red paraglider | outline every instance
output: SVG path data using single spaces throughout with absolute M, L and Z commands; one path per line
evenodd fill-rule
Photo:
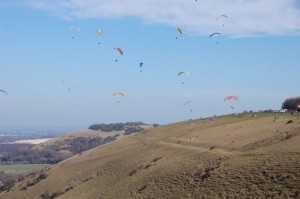
M 230 99 L 238 100 L 238 96 L 228 96 L 224 99 L 224 103 L 226 100 L 232 100 Z

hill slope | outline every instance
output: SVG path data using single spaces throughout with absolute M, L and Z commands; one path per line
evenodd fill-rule
M 20 182 L 9 192 L 0 194 L 0 198 L 106 198 L 220 198 L 298 198 L 300 190 L 300 119 L 283 113 L 274 123 L 275 114 L 265 113 L 260 113 L 255 117 L 244 114 L 240 117 L 234 116 L 227 116 L 217 117 L 213 120 L 206 119 L 178 123 L 150 129 L 142 133 L 106 144 L 70 158 L 62 162 L 47 168 L 42 173 L 27 177 L 24 181 Z M 292 118 L 292 123 L 286 124 Z

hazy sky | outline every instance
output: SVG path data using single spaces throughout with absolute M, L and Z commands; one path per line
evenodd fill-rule
M 60 0 L 0 0 L 0 89 L 5 90 L 9 95 L 0 92 L 0 125 L 20 125 L 87 126 L 93 123 L 102 123 L 136 121 L 151 123 L 166 123 L 249 110 L 280 109 L 285 98 L 299 96 L 300 38 L 300 8 L 299 1 L 293 0 L 222 0 L 197 1 L 189 0 Z M 223 101 L 227 95 L 238 95 L 240 100 Z M 124 56 L 116 52 L 115 47 L 123 48 Z M 181 71 L 188 71 L 191 75 L 176 76 Z M 123 92 L 125 97 L 112 95 L 116 92 Z M 209 37 L 215 31 L 223 34 Z M 100 37 L 97 33 L 98 29 L 104 30 Z M 183 36 L 177 30 L 178 26 L 182 28 Z M 195 102 L 184 106 L 185 102 L 190 100 Z M 144 64 L 140 73 L 140 61 Z M 78 27 L 81 31 L 76 30 L 68 27 Z

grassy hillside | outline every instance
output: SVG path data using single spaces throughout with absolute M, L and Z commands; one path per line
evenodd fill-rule
M 239 116 L 227 116 L 217 117 L 213 120 L 209 119 L 196 120 L 167 125 L 150 129 L 142 133 L 109 143 L 75 156 L 55 165 L 48 167 L 38 174 L 28 177 L 23 181 L 18 183 L 11 191 L 0 194 L 0 198 L 106 198 L 224 198 L 297 198 L 300 194 L 300 119 L 296 116 L 292 116 L 288 114 L 268 113 L 256 113 L 256 118 L 247 113 Z M 293 120 L 292 123 L 287 124 L 287 120 Z

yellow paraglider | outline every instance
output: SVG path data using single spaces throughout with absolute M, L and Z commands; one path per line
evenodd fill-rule
M 99 30 L 97 30 L 98 35 L 101 36 L 103 32 L 100 28 Z

